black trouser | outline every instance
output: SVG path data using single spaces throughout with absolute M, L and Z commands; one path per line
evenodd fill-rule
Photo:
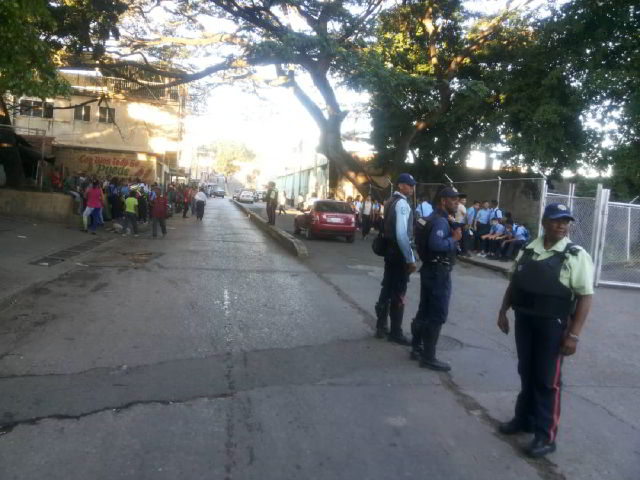
M 199 201 L 196 201 L 196 211 L 197 219 L 202 220 L 203 218 L 205 206 L 205 202 L 201 200 L 197 200 Z
M 138 234 L 137 221 L 137 215 L 136 213 L 126 212 L 125 221 L 123 229 L 125 232 L 127 228 L 129 223 L 130 223 L 134 234 Z
M 362 217 L 362 233 L 363 237 L 367 236 L 369 233 L 371 229 L 371 215 L 367 215 L 363 214 Z
M 409 280 L 409 276 L 406 269 L 406 261 L 401 253 L 395 247 L 390 247 L 389 252 L 385 257 L 384 273 L 378 303 L 380 305 L 389 305 L 391 320 L 391 334 L 401 333 L 402 316 L 405 302 L 405 297 Z
M 139 219 L 144 222 L 146 222 L 148 218 L 147 201 L 142 195 L 139 200 Z
M 268 223 L 275 226 L 276 208 L 275 204 L 268 204 L 266 208 L 267 212 L 268 219 Z
M 280 204 L 278 209 L 278 213 L 281 214 L 286 214 L 286 211 L 285 204 Z
M 479 251 L 484 251 L 486 248 L 485 241 L 481 239 L 482 236 L 489 233 L 491 226 L 488 224 L 477 223 L 477 229 L 475 235 L 476 235 L 475 242 L 475 249 Z
M 498 255 L 500 252 L 500 246 L 503 240 L 491 239 L 490 239 L 486 241 L 487 246 L 486 248 L 487 252 L 494 255 Z
M 183 218 L 186 218 L 189 208 L 189 203 L 187 199 L 183 204 Z
M 522 247 L 526 242 L 523 240 L 515 240 L 508 243 L 501 249 L 503 257 L 512 259 L 516 259 L 515 258 Z
M 165 236 L 167 232 L 166 227 L 166 219 L 164 218 L 159 218 L 153 217 L 152 220 L 152 233 L 153 237 L 157 237 L 157 226 L 159 223 L 162 233 L 162 235 Z
M 463 254 L 467 254 L 470 249 L 472 249 L 474 240 L 474 236 L 472 235 L 472 231 L 470 228 L 468 229 L 463 230 L 463 236 L 461 244 L 461 253 Z
M 560 413 L 561 389 L 561 368 L 563 357 L 561 350 L 566 328 L 566 322 L 555 318 L 539 317 L 516 312 L 515 329 L 515 337 L 518 356 L 518 370 L 521 380 L 521 390 L 518 396 L 515 409 L 515 418 L 524 425 L 533 427 L 536 436 L 550 442 L 555 441 Z

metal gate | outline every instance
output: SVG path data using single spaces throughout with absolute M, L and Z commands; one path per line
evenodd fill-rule
M 540 220 L 541 224 L 543 208 L 550 202 L 562 203 L 570 208 L 576 220 L 571 225 L 569 235 L 573 242 L 581 246 L 590 253 L 596 270 L 595 285 L 607 285 L 640 288 L 640 204 L 609 202 L 610 190 L 598 186 L 596 197 L 575 197 L 575 185 L 571 184 L 568 194 L 549 193 L 545 184 Z

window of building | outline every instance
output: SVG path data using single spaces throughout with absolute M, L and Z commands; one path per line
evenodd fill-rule
M 27 116 L 43 118 L 53 118 L 54 106 L 52 102 L 47 102 L 37 101 L 21 99 L 20 102 L 20 107 L 19 111 L 20 115 Z
M 87 105 L 79 105 L 74 107 L 74 120 L 81 121 L 89 122 L 91 118 L 91 114 L 90 113 L 91 107 Z
M 99 110 L 99 122 L 104 123 L 115 123 L 115 110 L 114 108 L 104 107 L 100 107 Z

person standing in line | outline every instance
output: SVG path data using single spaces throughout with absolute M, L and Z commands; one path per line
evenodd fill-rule
M 97 178 L 94 178 L 92 183 L 86 190 L 86 202 L 87 206 L 84 211 L 83 216 L 84 231 L 88 232 L 88 222 L 90 216 L 91 218 L 91 233 L 95 235 L 97 227 L 100 222 L 100 211 L 102 207 L 102 189 L 100 188 L 100 184 Z
M 456 223 L 462 226 L 466 226 L 467 222 L 467 210 L 466 206 L 467 200 L 467 195 L 462 193 L 459 196 L 457 211 L 454 216 Z M 462 238 L 458 243 L 459 253 L 466 256 L 467 254 L 467 247 Z M 464 233 L 463 236 L 464 239 Z
M 492 200 L 490 209 L 489 222 L 495 218 L 499 220 L 503 219 L 503 213 L 501 209 L 500 209 L 498 205 L 498 201 L 494 199 L 495 200 Z
M 410 174 L 404 173 L 398 176 L 396 183 L 396 190 L 385 208 L 384 227 L 384 237 L 387 243 L 387 250 L 385 256 L 384 271 L 381 290 L 378 301 L 375 306 L 377 320 L 375 338 L 383 338 L 387 336 L 388 341 L 409 346 L 409 342 L 402 332 L 402 325 L 407 287 L 411 273 L 416 272 L 416 261 L 410 242 L 413 235 L 413 212 L 408 202 L 408 198 L 412 195 L 416 182 Z M 387 321 L 390 317 L 390 328 L 387 334 Z
M 370 231 L 372 223 L 373 209 L 373 203 L 370 195 L 368 195 L 363 203 L 362 202 L 360 214 L 362 226 L 362 236 L 363 240 L 366 239 Z
M 424 218 L 428 217 L 432 214 L 433 210 L 432 205 L 428 202 L 426 197 L 422 196 L 416 208 L 416 214 L 417 218 Z
M 190 190 L 189 188 L 185 186 L 183 190 L 183 218 L 187 218 L 187 214 L 189 210 L 189 207 L 191 203 L 191 197 Z
M 278 215 L 286 214 L 286 193 L 283 189 L 283 191 L 279 191 L 278 196 Z
M 515 340 L 518 357 L 518 370 L 521 380 L 521 389 L 516 401 L 514 418 L 499 426 L 499 432 L 508 435 L 524 432 L 534 433 L 533 441 L 525 448 L 525 453 L 534 458 L 539 458 L 555 451 L 560 412 L 561 390 L 561 369 L 563 358 L 574 354 L 577 348 L 581 332 L 591 307 L 594 290 L 594 269 L 591 257 L 582 247 L 572 244 L 568 237 L 569 224 L 574 219 L 568 207 L 558 203 L 551 203 L 545 207 L 542 224 L 544 233 L 521 250 L 514 265 L 511 281 L 505 292 L 497 323 L 498 328 L 507 335 L 510 329 L 507 313 L 511 307 L 515 312 Z
M 154 192 L 154 199 L 152 202 L 151 217 L 152 215 L 152 234 L 153 238 L 157 238 L 157 228 L 159 223 L 163 239 L 166 235 L 167 231 L 166 226 L 166 219 L 168 216 L 168 208 L 169 210 L 168 198 L 161 189 L 157 188 Z
M 454 264 L 459 241 L 463 238 L 461 227 L 452 228 L 449 217 L 458 211 L 459 192 L 451 187 L 445 187 L 437 195 L 434 201 L 435 210 L 429 218 L 418 220 L 416 242 L 419 255 L 423 263 L 420 272 L 420 301 L 418 311 L 412 325 L 412 348 L 410 358 L 414 360 L 420 360 L 421 367 L 439 371 L 447 371 L 451 368 L 449 364 L 436 358 L 436 348 L 442 327 L 447 320 L 451 293 L 451 271 Z
M 463 247 L 463 254 L 466 256 L 470 256 L 472 250 L 474 250 L 475 231 L 474 230 L 475 219 L 476 215 L 480 208 L 480 203 L 478 200 L 474 200 L 473 205 L 467 209 L 466 222 L 463 232 L 463 237 L 462 241 Z
M 266 208 L 268 219 L 268 223 L 271 225 L 275 225 L 276 210 L 278 201 L 278 191 L 275 186 L 275 182 L 272 181 L 268 183 L 268 188 L 265 199 L 266 201 Z
M 133 234 L 137 237 L 138 233 L 137 223 L 138 215 L 138 201 L 136 197 L 136 192 L 133 190 L 129 190 L 129 195 L 125 202 L 125 221 L 123 229 L 124 233 L 122 234 L 125 235 L 130 223 L 132 230 Z
M 484 201 L 481 208 L 475 213 L 474 229 L 475 231 L 475 249 L 478 253 L 479 256 L 486 256 L 486 246 L 481 237 L 488 234 L 491 227 L 490 222 L 490 218 L 491 212 L 489 208 L 489 201 Z
M 194 200 L 196 207 L 195 209 L 196 213 L 196 219 L 202 221 L 204 213 L 207 197 L 204 192 L 204 188 L 200 188 L 200 189 L 194 196 Z

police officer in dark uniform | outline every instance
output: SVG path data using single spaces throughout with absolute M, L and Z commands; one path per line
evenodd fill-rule
M 445 187 L 437 195 L 434 202 L 435 211 L 427 219 L 419 219 L 416 228 L 416 242 L 419 254 L 423 264 L 420 270 L 420 302 L 417 314 L 412 324 L 412 342 L 411 359 L 420 360 L 420 366 L 438 371 L 450 371 L 450 365 L 437 359 L 435 353 L 442 325 L 446 322 L 451 294 L 451 280 L 450 275 L 457 252 L 458 244 L 462 237 L 461 225 L 451 224 L 448 218 L 456 213 L 460 194 L 453 188 Z
M 376 338 L 382 338 L 386 335 L 389 341 L 408 346 L 409 342 L 402 332 L 402 325 L 406 292 L 410 274 L 416 271 L 415 259 L 411 245 L 411 239 L 413 235 L 413 210 L 408 203 L 408 199 L 412 194 L 416 182 L 410 174 L 404 173 L 398 176 L 396 183 L 396 190 L 384 208 L 384 235 L 387 245 L 384 272 L 381 291 L 375 309 L 377 317 Z M 387 317 L 390 317 L 390 328 L 387 333 Z
M 520 252 L 516 260 L 511 281 L 505 293 L 498 319 L 498 327 L 507 335 L 509 331 L 509 323 L 506 313 L 510 307 L 515 310 L 515 338 L 518 357 L 518 370 L 521 380 L 521 389 L 516 402 L 514 419 L 499 426 L 500 433 L 508 435 L 523 432 L 534 433 L 535 437 L 525 451 L 531 457 L 538 458 L 554 451 L 560 411 L 561 368 L 563 357 L 575 353 L 581 331 L 591 306 L 593 291 L 594 270 L 591 258 L 584 249 L 571 243 L 567 236 L 570 221 L 574 220 L 567 206 L 553 202 L 545 208 L 543 219 L 544 234 L 525 246 Z

